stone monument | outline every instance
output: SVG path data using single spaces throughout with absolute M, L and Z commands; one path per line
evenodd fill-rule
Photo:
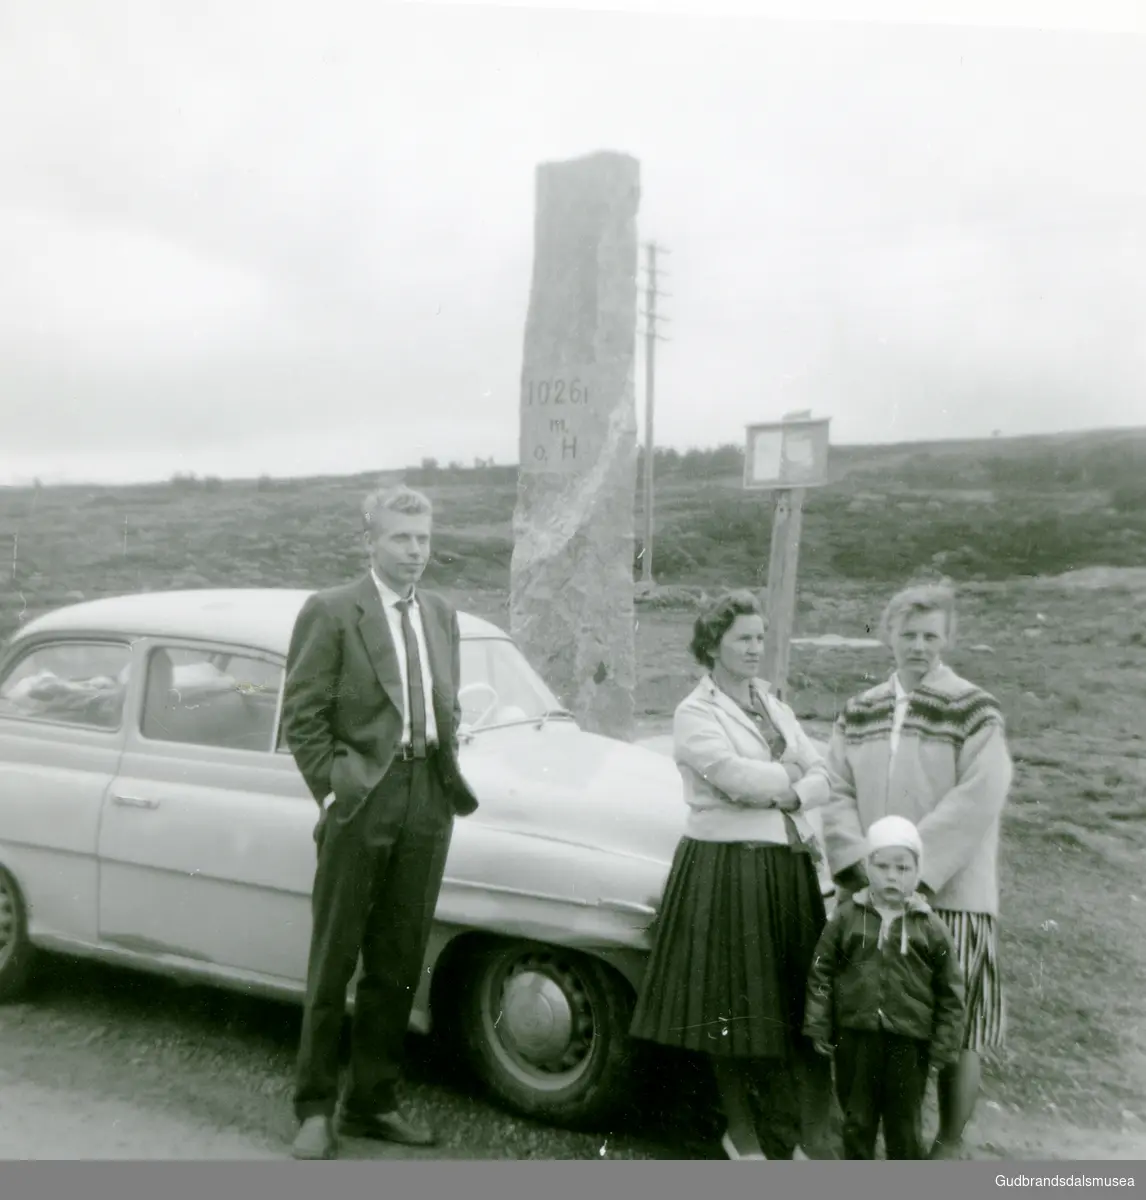
M 620 738 L 633 736 L 636 665 L 633 564 L 636 469 L 636 414 L 634 384 L 638 249 L 639 161 L 625 154 L 602 152 L 537 168 L 533 269 L 521 376 L 520 465 L 511 570 L 511 629 L 515 640 L 586 729 Z

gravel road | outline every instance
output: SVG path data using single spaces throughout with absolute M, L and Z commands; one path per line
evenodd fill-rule
M 204 988 L 186 987 L 94 964 L 47 960 L 26 1002 L 0 1007 L 0 1159 L 260 1160 L 286 1158 L 295 1127 L 290 1110 L 291 1077 L 299 1026 L 299 1009 Z M 591 1133 L 566 1132 L 508 1115 L 476 1094 L 475 1085 L 432 1039 L 412 1038 L 403 1101 L 411 1112 L 436 1126 L 442 1144 L 422 1152 L 362 1141 L 344 1143 L 343 1158 L 415 1157 L 465 1159 L 721 1158 L 716 1121 L 703 1082 L 685 1074 L 685 1064 L 672 1059 L 638 1091 L 633 1110 L 612 1128 Z M 982 1104 L 971 1132 L 972 1155 L 994 1159 L 1140 1159 L 1146 1157 L 1146 1133 L 1132 1120 L 1123 1129 L 1087 1130 Z M 668 750 L 662 722 L 641 732 L 660 739 L 655 749 Z
M 106 967 L 61 961 L 46 963 L 27 1001 L 0 1007 L 0 1158 L 48 1159 L 260 1159 L 285 1157 L 295 1129 L 290 1109 L 291 1076 L 300 1012 L 289 1006 L 198 988 L 188 988 Z M 589 1133 L 566 1132 L 508 1115 L 476 1094 L 473 1082 L 438 1052 L 432 1039 L 412 1037 L 404 1101 L 411 1112 L 434 1123 L 442 1142 L 431 1151 L 415 1151 L 363 1141 L 345 1143 L 343 1157 L 511 1158 L 636 1158 L 721 1157 L 711 1138 L 683 1140 L 684 1115 L 656 1111 L 655 1105 L 620 1129 Z
M 261 1140 L 131 1103 L 69 1088 L 49 1087 L 23 1080 L 7 1072 L 0 1074 L 0 1159 L 228 1160 L 270 1159 L 281 1157 L 281 1150 L 266 1139 Z
M 291 1076 L 300 1014 L 294 1007 L 198 988 L 188 988 L 110 968 L 59 961 L 47 964 L 26 1002 L 0 1007 L 0 1159 L 260 1160 L 286 1158 L 294 1127 L 290 1109 Z M 436 1125 L 442 1144 L 422 1152 L 363 1141 L 344 1143 L 343 1158 L 422 1157 L 436 1159 L 594 1159 L 721 1158 L 715 1120 L 702 1082 L 673 1059 L 670 1074 L 651 1074 L 637 1091 L 634 1109 L 611 1129 L 590 1133 L 567 1132 L 508 1115 L 476 1094 L 473 1081 L 428 1038 L 411 1038 L 404 1102 L 410 1111 Z M 1146 1133 L 1132 1122 L 1120 1130 L 1086 1130 L 983 1104 L 971 1133 L 972 1156 L 991 1159 L 1140 1159 L 1146 1156 Z

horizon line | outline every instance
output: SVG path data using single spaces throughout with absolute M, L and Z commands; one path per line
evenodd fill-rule
M 25 482 L 0 483 L 0 489 L 11 490 L 94 487 L 98 488 L 167 486 L 177 479 L 200 482 L 208 480 L 222 484 L 250 483 L 265 479 L 281 483 L 303 483 L 308 481 L 402 475 L 427 469 L 420 463 L 394 467 L 380 467 L 357 471 L 278 475 L 263 471 L 256 475 L 221 476 L 210 472 L 199 474 L 193 471 L 176 471 L 164 478 L 106 480 L 66 479 L 44 482 L 35 477 Z M 881 449 L 885 450 L 962 445 L 984 445 L 1088 438 L 1129 434 L 1146 434 L 1146 424 L 1064 430 L 1036 433 L 875 442 L 854 442 L 831 444 L 828 451 L 844 452 Z M 520 469 L 520 462 L 498 462 L 491 458 L 483 465 L 438 463 L 436 468 L 445 472 Z M 734 448 L 743 454 L 744 446 L 738 442 L 724 442 L 706 446 L 689 446 L 682 449 L 672 446 L 656 446 L 653 453 L 673 451 L 682 456 L 694 451 L 709 453 Z M 643 445 L 637 444 L 638 457 L 645 451 Z

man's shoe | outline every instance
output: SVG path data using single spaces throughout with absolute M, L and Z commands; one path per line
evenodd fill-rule
M 396 1110 L 389 1112 L 365 1115 L 354 1113 L 343 1113 L 339 1124 L 340 1132 L 346 1136 L 382 1140 L 409 1146 L 422 1147 L 431 1146 L 436 1143 L 435 1135 L 429 1128 L 417 1124 L 404 1117 Z
M 333 1159 L 337 1152 L 337 1144 L 332 1121 L 329 1117 L 318 1115 L 304 1119 L 294 1141 L 291 1152 L 293 1158 L 303 1160 L 324 1160 Z
M 726 1130 L 721 1139 L 721 1145 L 728 1159 L 733 1160 L 767 1160 L 763 1150 L 742 1153 L 736 1145 L 730 1133 Z

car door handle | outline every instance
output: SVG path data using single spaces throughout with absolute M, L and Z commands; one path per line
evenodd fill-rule
M 139 797 L 114 794 L 113 801 L 116 805 L 127 807 L 153 810 L 159 808 L 159 801 L 155 799 L 141 798 Z

